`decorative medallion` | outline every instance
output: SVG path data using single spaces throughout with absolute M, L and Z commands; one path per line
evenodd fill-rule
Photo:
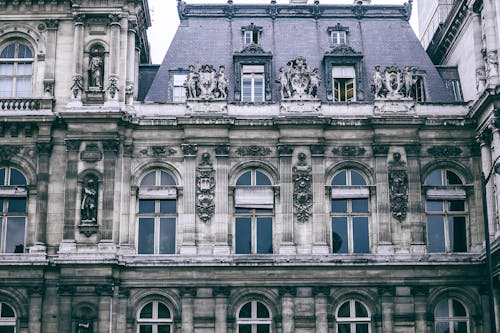
M 280 92 L 282 100 L 316 100 L 318 89 L 321 83 L 321 79 L 319 75 L 319 69 L 316 68 L 310 71 L 307 64 L 307 60 L 302 56 L 300 56 L 295 59 L 288 62 L 289 69 L 285 70 L 282 66 L 279 70 L 280 72 L 279 78 L 275 81 L 280 84 Z
M 393 154 L 393 161 L 389 161 L 389 185 L 390 207 L 393 217 L 400 221 L 400 222 L 406 218 L 408 202 L 408 177 L 406 169 L 406 163 L 401 160 L 401 154 L 397 152 Z
M 384 71 L 381 71 L 380 65 L 376 65 L 374 74 L 370 84 L 371 91 L 375 96 L 375 100 L 412 100 L 415 98 L 414 94 L 414 90 L 418 77 L 416 73 L 417 69 L 411 66 L 407 66 L 402 70 L 396 65 L 386 67 Z
M 227 100 L 228 92 L 228 81 L 225 72 L 225 68 L 223 65 L 219 66 L 218 71 L 215 70 L 214 66 L 207 64 L 203 64 L 197 72 L 194 65 L 190 65 L 186 80 L 184 84 L 186 88 L 186 95 L 188 100 L 195 101 L 199 100 L 203 101 L 212 100 L 217 100 L 222 101 Z
M 311 215 L 311 210 L 313 202 L 313 198 L 311 186 L 312 186 L 312 173 L 311 166 L 308 166 L 306 162 L 306 155 L 303 153 L 298 153 L 298 163 L 292 168 L 293 190 L 293 202 L 296 217 L 299 222 L 307 222 Z
M 228 156 L 229 154 L 229 145 L 225 144 L 221 145 L 219 145 L 214 148 L 214 149 L 216 156 Z
M 339 147 L 336 147 L 332 149 L 332 153 L 335 155 L 351 157 L 356 156 L 364 156 L 366 152 L 366 149 L 362 147 L 356 146 L 343 146 Z
M 460 148 L 456 146 L 443 145 L 441 146 L 435 146 L 428 149 L 427 152 L 434 157 L 445 157 L 443 158 L 454 156 L 460 156 L 462 152 Z
M 210 157 L 210 153 L 203 153 L 201 162 L 197 168 L 196 177 L 196 210 L 197 214 L 202 221 L 206 223 L 212 218 L 215 208 L 214 200 L 215 192 L 215 180 L 214 173 L 215 173 Z
M 236 153 L 240 156 L 254 156 L 252 157 L 261 156 L 266 156 L 270 155 L 271 151 L 271 149 L 267 147 L 257 146 L 258 145 L 253 145 L 251 146 L 241 147 L 237 148 Z

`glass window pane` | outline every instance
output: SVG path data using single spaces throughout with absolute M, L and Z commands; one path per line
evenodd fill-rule
M 251 326 L 252 325 L 246 324 L 239 324 L 239 333 L 252 333 Z
M 351 170 L 351 185 L 357 186 L 361 186 L 366 185 L 366 181 L 365 180 L 361 175 L 360 173 Z
M 370 332 L 368 330 L 368 323 L 363 323 L 361 324 L 356 324 L 356 333 L 366 333 Z
M 153 332 L 152 327 L 152 325 L 147 325 L 141 324 L 140 327 L 140 333 L 151 333 Z
M 4 64 L 0 64 L 0 75 L 3 76 L 12 76 L 14 73 L 14 64 L 12 63 L 2 63 Z
M 154 254 L 154 218 L 139 218 L 138 242 L 138 254 Z
M 13 80 L 12 78 L 8 78 L 2 77 L 4 78 L 0 78 L 0 97 L 13 97 Z
M 7 220 L 6 246 L 5 249 L 6 253 L 24 253 L 25 224 L 25 217 L 9 217 Z
M 460 178 L 454 173 L 448 170 L 447 169 L 446 174 L 447 185 L 462 185 L 462 182 Z
M 264 86 L 263 77 L 261 76 L 257 77 L 256 77 L 254 81 L 254 101 L 256 102 L 260 102 L 264 101 Z
M 10 180 L 9 185 L 26 185 L 27 183 L 26 179 L 22 173 L 16 169 L 12 168 L 10 170 Z
M 236 218 L 235 225 L 235 254 L 247 254 L 251 253 L 251 218 Z
M 269 333 L 270 331 L 270 325 L 268 324 L 258 324 L 257 327 L 257 333 Z
M 350 328 L 350 324 L 339 324 L 338 327 L 338 333 L 351 333 Z
M 176 225 L 176 218 L 160 218 L 160 253 L 165 254 L 174 254 L 175 252 Z
M 19 78 L 19 76 L 16 80 L 16 96 L 19 97 L 30 97 L 31 95 L 31 78 Z
M 353 199 L 352 202 L 352 212 L 357 213 L 364 213 L 368 212 L 368 199 Z
M 444 207 L 443 209 L 444 202 L 442 201 L 426 201 L 426 211 L 429 212 L 444 212 Z
M 353 253 L 369 253 L 369 244 L 368 221 L 368 217 L 353 217 Z
M 167 172 L 161 171 L 161 180 L 160 185 L 168 185 L 175 186 L 176 184 L 176 183 L 173 177 L 169 174 Z
M 241 308 L 239 314 L 239 318 L 251 318 L 251 302 L 248 302 Z
M 456 216 L 454 217 L 449 217 L 449 225 L 450 231 L 449 229 L 450 235 L 450 250 L 453 252 L 467 252 L 467 244 L 466 233 L 465 216 Z
M 248 77 L 243 77 L 242 82 L 242 101 L 245 102 L 251 102 L 252 100 L 252 79 Z
M 447 322 L 439 322 L 437 323 L 436 324 L 436 333 L 452 333 L 449 330 L 449 323 Z
M 347 218 L 343 217 L 332 217 L 332 239 L 333 253 L 348 253 L 348 243 L 347 222 Z
M 160 200 L 160 213 L 164 213 L 175 214 L 176 212 L 176 200 Z
M 15 316 L 15 314 L 12 308 L 8 305 L 4 303 L 1 303 L 1 312 L 0 317 L 5 318 L 14 318 Z
M 0 54 L 0 58 L 14 58 L 15 50 L 15 44 L 11 44 L 4 48 Z
M 158 325 L 158 333 L 170 333 L 170 325 Z
M 155 200 L 139 200 L 139 213 L 154 213 L 155 211 Z
M 4 212 L 4 199 L 2 198 L 0 198 L 0 213 Z
M 240 176 L 239 177 L 236 183 L 237 186 L 244 186 L 251 185 L 251 171 L 247 171 Z
M 461 303 L 455 300 L 452 300 L 453 314 L 454 317 L 466 317 L 467 315 L 465 308 Z
M 350 303 L 351 302 L 347 301 L 339 308 L 338 313 L 338 317 L 342 318 L 346 318 L 350 317 Z
M 30 63 L 18 63 L 17 66 L 17 72 L 16 74 L 20 76 L 31 76 L 32 74 L 32 64 Z
M 272 217 L 258 217 L 257 220 L 257 253 L 265 254 L 269 254 L 273 252 L 272 243 Z
M 345 199 L 334 199 L 336 200 L 332 200 L 332 212 L 339 213 L 346 213 L 347 211 L 347 200 Z
M 8 212 L 25 213 L 26 211 L 26 199 L 24 198 L 9 198 L 8 201 Z
M 164 319 L 169 318 L 171 317 L 170 312 L 167 306 L 162 303 L 158 303 L 158 318 Z
M 255 213 L 260 215 L 267 214 L 269 215 L 273 213 L 273 210 L 271 209 L 265 209 L 259 208 L 261 209 L 256 208 L 258 209 L 254 209 Z
M 242 208 L 236 207 L 235 209 L 235 213 L 240 214 L 249 214 L 253 213 L 253 209 Z
M 454 322 L 454 332 L 452 333 L 468 333 L 467 330 L 467 323 L 465 322 Z
M 140 315 L 139 317 L 143 319 L 148 319 L 153 318 L 153 303 L 149 303 L 143 307 L 140 313 Z
M 428 252 L 445 252 L 444 233 L 444 224 L 442 216 L 427 216 L 427 226 L 428 248 Z
M 368 317 L 368 312 L 364 305 L 363 305 L 359 302 L 355 301 L 355 316 L 359 318 L 361 317 L 364 318 Z
M 257 302 L 257 318 L 270 318 L 270 315 L 268 310 L 266 306 L 263 304 L 259 302 Z
M 456 211 L 460 212 L 465 211 L 465 202 L 462 200 L 454 200 L 448 202 L 448 211 Z
M 256 171 L 256 185 L 265 186 L 271 186 L 272 184 L 270 180 L 266 175 L 259 171 Z
M 441 169 L 437 169 L 439 170 L 435 170 L 428 175 L 424 183 L 425 185 L 429 185 L 436 186 L 443 185 L 442 179 L 441 174 L 442 176 L 442 172 Z
M 6 172 L 6 168 L 0 168 L 0 185 L 5 185 L 5 178 Z
M 17 57 L 20 58 L 33 58 L 31 50 L 25 45 L 23 44 L 19 44 L 18 49 L 18 53 Z
M 448 299 L 442 299 L 436 306 L 434 312 L 434 316 L 437 318 L 449 317 L 449 310 Z
M 156 171 L 151 171 L 153 172 L 148 173 L 142 180 L 140 184 L 142 186 L 152 186 L 156 185 Z
M 346 176 L 346 171 L 344 170 L 334 176 L 332 180 L 332 185 L 334 186 L 338 186 L 347 185 Z
M 0 326 L 0 333 L 14 333 L 15 331 L 15 327 L 13 326 Z

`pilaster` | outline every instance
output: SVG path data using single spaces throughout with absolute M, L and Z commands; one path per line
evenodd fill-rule
M 228 211 L 229 210 L 228 203 L 229 194 L 228 191 L 229 186 L 228 182 L 229 164 L 229 160 L 228 156 L 229 152 L 229 146 L 224 145 L 216 147 L 215 151 L 217 160 L 216 179 L 215 213 L 214 219 L 215 237 L 215 241 L 214 254 L 219 255 L 223 255 L 230 254 L 230 249 L 228 243 L 228 222 L 229 218 Z
M 330 197 L 325 199 L 325 186 L 324 182 L 325 178 L 324 157 L 324 147 L 323 143 L 318 145 L 314 145 L 310 147 L 311 155 L 312 172 L 313 182 L 312 186 L 313 198 L 313 216 L 311 221 L 313 233 L 313 246 L 312 250 L 313 254 L 326 254 L 330 252 L 327 244 L 327 226 L 329 214 L 328 213 L 328 207 L 326 207 L 326 203 L 330 201 Z
M 286 145 L 278 145 L 278 151 L 280 159 L 280 166 L 281 188 L 280 192 L 281 204 L 281 214 L 278 212 L 278 221 L 281 225 L 281 242 L 279 250 L 279 254 L 295 254 L 296 250 L 293 237 L 294 230 L 293 201 L 293 193 L 292 170 L 292 161 L 293 147 Z
M 129 221 L 131 217 L 130 214 L 131 200 L 133 196 L 135 197 L 136 193 L 132 191 L 130 192 L 125 190 L 121 192 L 121 214 L 120 221 L 124 221 L 123 225 L 120 225 L 120 237 L 119 241 L 120 245 L 125 245 L 132 246 L 134 241 L 131 237 L 131 233 L 130 226 L 126 222 Z M 135 184 L 130 184 L 131 174 L 131 168 L 129 167 L 132 163 L 133 154 L 134 146 L 132 143 L 123 143 L 122 163 L 123 165 L 121 178 L 122 178 L 123 189 L 131 188 L 131 185 L 137 185 Z
M 51 19 L 45 21 L 45 25 L 47 30 L 46 37 L 46 44 L 47 46 L 46 51 L 45 66 L 44 89 L 44 97 L 54 97 L 55 73 L 56 52 L 57 46 L 57 33 L 59 24 L 59 20 Z
M 489 140 L 490 136 L 483 132 L 483 135 L 478 136 L 477 140 L 480 146 L 481 152 L 481 163 L 482 171 L 486 177 L 487 176 L 492 163 L 492 158 Z M 493 236 L 495 233 L 495 215 L 497 203 L 494 197 L 494 181 L 489 181 L 486 185 L 486 196 L 488 212 L 488 217 L 490 236 Z
M 424 252 L 425 238 L 424 233 L 425 225 L 422 219 L 422 215 L 424 212 L 421 190 L 420 167 L 419 159 L 420 147 L 419 143 L 405 146 L 407 164 L 408 186 L 409 189 L 408 194 L 408 214 L 405 220 L 411 224 L 411 246 L 413 246 L 415 251 Z M 414 246 L 421 246 L 422 248 L 417 250 Z
M 118 140 L 105 140 L 102 142 L 103 146 L 104 156 L 103 160 L 104 164 L 103 183 L 103 196 L 101 240 L 112 240 L 113 236 L 112 234 L 113 224 L 114 197 L 115 193 L 115 178 L 117 155 L 120 144 Z
M 393 329 L 394 304 L 395 289 L 392 287 L 380 287 L 379 290 L 379 295 L 381 299 L 382 309 L 382 333 L 390 333 L 394 332 Z
M 486 0 L 482 2 L 484 6 L 482 11 L 484 20 L 483 25 L 484 27 L 483 34 L 485 38 L 485 45 L 482 46 L 486 48 L 483 52 L 487 79 L 489 84 L 494 85 L 499 84 L 498 57 L 498 41 L 497 43 L 498 34 L 496 24 L 495 1 Z
M 295 321 L 294 319 L 295 315 L 294 302 L 294 298 L 296 295 L 296 289 L 293 287 L 285 287 L 278 289 L 281 296 L 282 308 L 282 333 L 295 333 Z
M 194 315 L 194 298 L 196 295 L 196 288 L 182 288 L 180 291 L 182 298 L 181 304 L 182 310 L 182 333 L 193 333 L 194 331 L 193 319 Z
M 196 157 L 198 149 L 197 145 L 188 144 L 184 144 L 181 146 L 184 156 L 184 180 L 183 203 L 183 213 L 181 216 L 182 238 L 182 244 L 180 250 L 180 254 L 184 254 L 195 255 L 197 251 L 195 241 L 196 225 L 195 204 L 194 206 L 195 199 Z
M 107 92 L 107 99 L 104 105 L 106 107 L 119 107 L 119 90 L 120 83 L 119 72 L 121 55 L 120 52 L 120 46 L 121 40 L 120 36 L 121 24 L 121 14 L 114 13 L 109 15 L 110 23 L 110 40 L 109 67 L 108 84 L 106 88 Z
M 52 149 L 52 142 L 37 142 L 38 162 L 37 193 L 37 218 L 38 226 L 36 240 L 40 245 L 46 245 L 46 232 L 47 224 L 48 202 L 49 171 L 50 156 Z
M 427 287 L 413 287 L 412 291 L 414 299 L 415 323 L 415 328 L 416 332 L 426 332 L 427 324 L 427 313 L 426 304 L 428 296 L 428 291 Z
M 328 332 L 328 299 L 330 291 L 330 288 L 326 287 L 317 287 L 313 288 L 313 292 L 315 305 L 316 329 L 316 333 Z
M 215 297 L 215 332 L 220 333 L 227 333 L 227 315 L 228 297 L 230 293 L 230 289 L 227 287 L 221 287 L 215 288 L 213 292 Z
M 135 53 L 136 36 L 137 22 L 134 20 L 128 20 L 128 27 L 127 40 L 128 44 L 127 49 L 127 61 L 126 84 L 126 92 L 125 90 L 126 98 L 126 105 L 133 105 L 135 87 L 134 89 L 135 77 L 135 73 L 136 51 Z
M 66 142 L 67 155 L 66 164 L 65 191 L 64 229 L 63 232 L 63 240 L 74 240 L 75 236 L 76 201 L 78 161 L 78 157 L 81 141 L 79 140 L 71 140 L 67 139 Z
M 74 22 L 73 52 L 73 74 L 71 90 L 71 100 L 67 107 L 82 107 L 83 78 L 82 72 L 83 56 L 83 46 L 84 24 L 84 15 L 75 13 L 73 16 Z
M 41 332 L 42 303 L 42 299 L 44 288 L 40 286 L 41 287 L 36 287 L 28 289 L 29 299 L 29 322 L 28 326 L 29 328 L 29 332 Z
M 390 222 L 392 219 L 389 209 L 388 200 L 389 196 L 388 189 L 387 160 L 387 156 L 389 149 L 389 145 L 385 144 L 373 144 L 373 153 L 375 157 L 375 177 L 377 180 L 376 188 L 377 206 L 378 217 L 377 218 L 379 227 L 378 234 L 379 245 L 392 245 L 391 227 Z M 386 198 L 384 201 L 383 198 Z

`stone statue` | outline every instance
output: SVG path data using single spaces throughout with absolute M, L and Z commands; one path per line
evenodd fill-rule
M 201 66 L 198 73 L 193 65 L 189 65 L 189 72 L 183 87 L 185 87 L 188 100 L 227 100 L 228 92 L 228 81 L 225 72 L 224 66 L 220 66 L 217 73 L 212 65 L 205 64 Z
M 215 77 L 215 71 L 212 65 L 206 65 L 202 65 L 200 70 L 199 77 L 199 87 L 201 91 L 200 96 L 203 99 L 208 99 L 213 97 L 214 90 L 216 86 Z
M 409 66 L 406 66 L 403 72 L 404 93 L 404 97 L 409 98 L 411 98 L 412 88 L 413 87 L 415 82 L 413 73 Z
M 317 97 L 317 95 L 318 89 L 321 83 L 321 79 L 319 75 L 319 69 L 317 68 L 315 68 L 310 75 L 310 83 L 309 87 L 308 92 L 310 96 Z
M 377 65 L 370 84 L 371 90 L 374 95 L 376 100 L 385 99 L 395 100 L 402 99 L 411 99 L 415 97 L 412 94 L 413 89 L 417 81 L 416 67 L 406 66 L 402 72 L 396 65 L 386 67 L 383 73 L 380 71 L 380 65 Z
M 223 99 L 227 99 L 227 93 L 228 85 L 227 78 L 225 74 L 225 67 L 221 65 L 217 74 L 216 75 L 217 87 L 218 93 L 218 97 Z
M 321 82 L 318 69 L 313 70 L 313 72 L 310 72 L 305 57 L 300 56 L 295 59 L 288 62 L 287 64 L 289 67 L 287 74 L 281 67 L 279 79 L 276 81 L 280 84 L 281 88 L 280 90 L 282 99 L 301 100 L 311 100 L 316 99 L 318 88 Z
M 95 179 L 89 177 L 84 185 L 82 190 L 81 213 L 81 222 L 88 222 L 97 223 L 97 184 Z
M 90 74 L 89 81 L 89 87 L 95 87 L 101 89 L 102 89 L 103 84 L 102 83 L 102 71 L 103 61 L 101 56 L 99 55 L 94 55 L 90 57 L 89 66 L 89 70 Z
M 184 84 L 186 88 L 187 98 L 191 98 L 190 99 L 198 97 L 197 90 L 198 73 L 195 72 L 195 67 L 191 64 L 189 67 L 189 72 L 187 76 L 185 84 Z
M 375 72 L 373 77 L 373 81 L 374 91 L 375 96 L 382 96 L 383 93 L 384 95 L 384 82 L 385 80 L 384 75 L 380 70 L 380 65 L 376 65 L 375 68 Z
M 291 95 L 289 85 L 288 73 L 286 72 L 285 71 L 283 67 L 282 66 L 279 70 L 280 74 L 278 79 L 275 81 L 280 84 L 280 88 L 281 98 L 283 99 L 291 97 Z

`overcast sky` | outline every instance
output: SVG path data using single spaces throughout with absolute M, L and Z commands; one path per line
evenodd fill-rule
M 151 48 L 152 60 L 153 65 L 161 63 L 170 43 L 174 36 L 179 23 L 176 0 L 149 0 L 149 5 L 151 13 L 152 25 L 148 30 L 148 36 Z M 372 4 L 402 4 L 408 0 L 372 0 Z M 411 23 L 415 31 L 418 31 L 417 22 L 417 5 L 415 0 L 413 6 L 413 10 Z M 352 4 L 354 0 L 321 0 L 320 4 Z M 184 0 L 188 3 L 225 3 L 228 1 L 222 0 Z M 234 4 L 243 3 L 270 3 L 270 0 L 234 0 Z M 278 3 L 288 3 L 290 0 L 277 0 Z M 309 0 L 310 4 L 314 0 Z

